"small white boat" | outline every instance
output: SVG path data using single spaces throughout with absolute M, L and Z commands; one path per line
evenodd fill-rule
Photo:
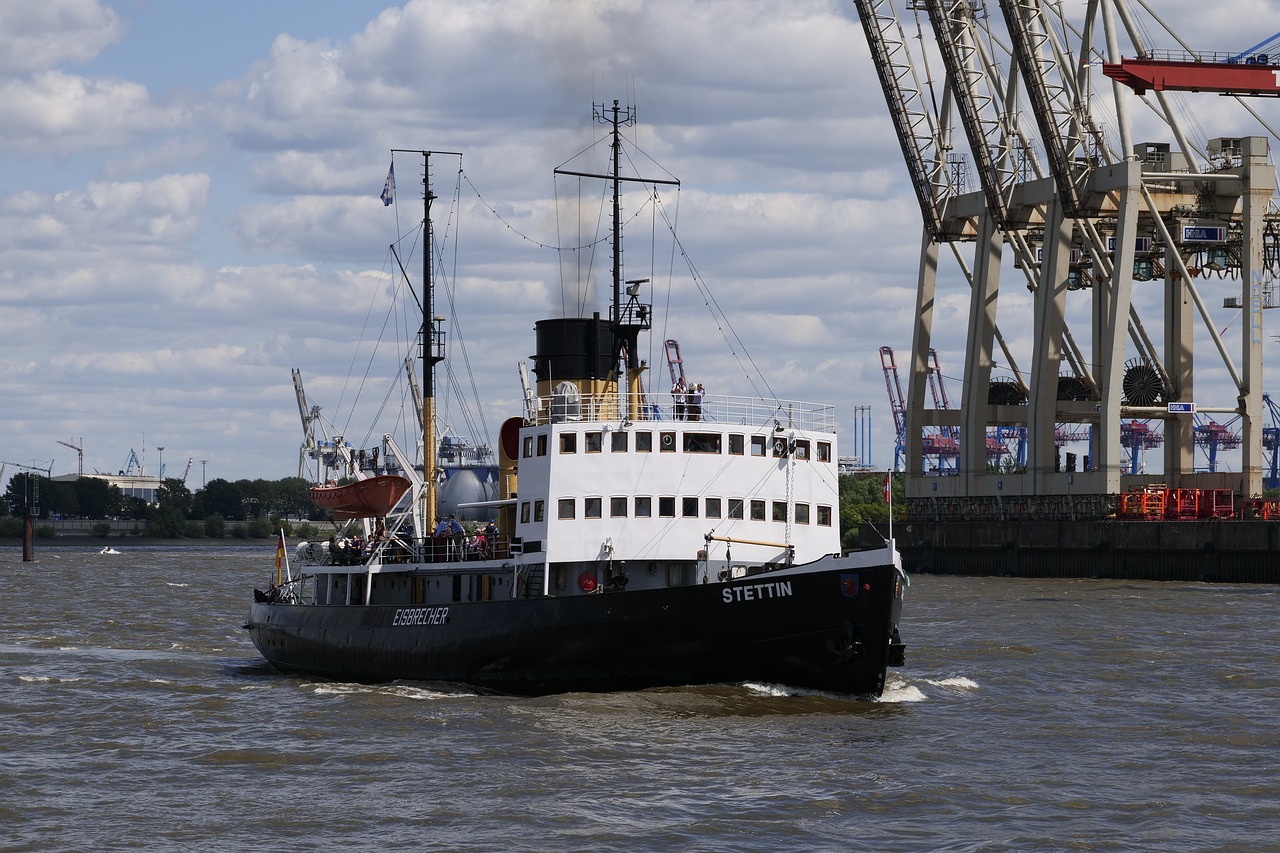
M 119 555 L 121 552 L 111 546 L 105 546 L 100 552 L 100 554 L 107 555 Z

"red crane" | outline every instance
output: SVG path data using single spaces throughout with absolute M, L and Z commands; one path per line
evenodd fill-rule
M 1190 53 L 1174 51 L 1149 51 L 1133 59 L 1122 59 L 1120 63 L 1104 63 L 1103 71 L 1105 75 L 1131 88 L 1140 96 L 1149 90 L 1162 91 L 1166 90 L 1208 92 L 1245 96 L 1280 96 L 1280 54 L 1261 52 L 1266 46 L 1280 39 L 1280 32 L 1239 54 L 1217 53 Z

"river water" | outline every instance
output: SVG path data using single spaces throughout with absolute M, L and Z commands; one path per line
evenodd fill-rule
M 17 545 L 0 550 L 6 595 L 0 596 L 0 851 L 154 850 L 799 851 L 1280 851 L 1280 587 L 1141 582 L 914 576 L 903 611 L 908 667 L 892 671 L 887 695 L 875 704 L 755 685 L 529 699 L 488 696 L 406 683 L 369 687 L 279 675 L 262 662 L 241 628 L 253 590 L 274 571 L 274 546 L 118 546 L 120 554 L 37 541 L 36 563 L 23 563 Z

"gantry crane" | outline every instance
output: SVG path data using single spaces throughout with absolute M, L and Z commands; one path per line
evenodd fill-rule
M 1075 493 L 1116 494 L 1122 490 L 1133 421 L 1163 426 L 1164 478 L 1175 486 L 1229 487 L 1248 495 L 1261 490 L 1261 305 L 1249 301 L 1252 283 L 1279 265 L 1277 216 L 1267 209 L 1276 192 L 1266 137 L 1220 137 L 1201 150 L 1191 146 L 1182 122 L 1159 91 L 1154 106 L 1170 129 L 1172 142 L 1137 142 L 1129 126 L 1130 92 L 1112 83 L 1110 108 L 1098 96 L 1102 62 L 1119 62 L 1124 42 L 1141 56 L 1149 23 L 1139 19 L 1126 0 L 999 0 L 1000 15 L 988 15 L 983 5 L 955 0 L 901 0 L 902 16 L 892 0 L 854 0 L 923 218 L 923 235 L 905 418 L 906 459 L 919 458 L 924 427 L 960 427 L 959 476 L 928 485 L 908 469 L 907 497 L 1009 494 L 1062 494 L 1068 482 L 1056 464 L 1061 435 L 1092 433 L 1090 470 L 1075 477 Z M 948 247 L 970 292 L 962 397 L 956 410 L 925 409 L 942 247 Z M 1242 471 L 1237 476 L 1194 474 L 1192 411 L 1239 415 L 1242 427 Z M 1244 330 L 1237 359 L 1229 350 L 1194 282 L 1214 249 L 1221 268 L 1240 278 Z M 1002 278 L 1008 267 L 1032 295 L 1029 366 L 1021 366 L 998 324 Z M 1025 425 L 1029 444 L 1026 472 L 1018 477 L 987 475 L 985 440 L 991 425 Z M 1135 281 L 1164 278 L 1158 343 L 1131 299 Z M 1195 388 L 1196 334 L 1209 341 L 1230 381 L 1226 389 Z M 997 349 L 1012 378 L 992 381 Z M 1068 313 L 1068 298 L 1090 303 Z M 971 262 L 960 249 L 972 242 Z M 978 188 L 969 190 L 970 167 Z M 1155 439 L 1138 438 L 1139 450 Z

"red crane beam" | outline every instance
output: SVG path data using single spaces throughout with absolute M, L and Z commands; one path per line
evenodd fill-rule
M 1149 90 L 1211 92 L 1247 96 L 1280 96 L 1280 64 L 1263 64 L 1248 60 L 1237 62 L 1188 61 L 1148 58 L 1125 59 L 1118 63 L 1104 63 L 1103 70 L 1105 75 L 1131 88 L 1140 96 Z

